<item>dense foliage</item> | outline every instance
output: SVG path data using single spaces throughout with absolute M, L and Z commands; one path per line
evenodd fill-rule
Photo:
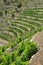
M 31 57 L 31 56 L 37 52 L 38 50 L 37 44 L 35 42 L 31 42 L 27 41 L 29 42 L 24 42 L 22 41 L 18 46 L 18 48 L 10 54 L 8 54 L 8 53 L 4 51 L 4 47 L 0 48 L 0 53 L 1 51 L 0 56 L 0 65 L 7 65 L 11 64 L 12 65 L 12 63 L 15 63 L 13 65 L 15 64 L 16 65 L 24 65 L 26 60 L 26 63 Z

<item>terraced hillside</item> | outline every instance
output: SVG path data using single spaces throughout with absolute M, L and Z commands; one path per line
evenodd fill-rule
M 33 41 L 33 45 L 31 42 L 27 42 L 30 41 L 33 35 L 39 31 L 42 31 L 43 29 L 43 8 L 35 8 L 33 9 L 25 8 L 23 12 L 22 10 L 19 14 L 18 10 L 16 13 L 14 5 L 9 6 L 11 5 L 5 6 L 6 5 L 2 6 L 2 8 L 0 8 L 0 65 L 27 65 L 29 62 L 30 57 L 31 57 L 31 55 L 30 55 L 29 59 L 24 60 L 26 61 L 24 61 L 23 55 L 25 58 L 28 58 L 28 56 L 25 57 L 24 53 L 26 52 L 28 54 L 27 52 L 29 51 L 25 50 L 24 52 L 24 45 L 27 49 L 27 47 L 30 43 L 30 47 L 31 47 L 31 43 L 33 46 L 33 48 L 36 44 L 35 45 Z M 35 48 L 37 52 L 37 47 L 35 47 Z M 37 53 L 33 51 L 33 54 L 32 55 L 35 53 Z M 13 58 L 12 59 L 12 60 L 9 59 Z M 20 49 L 19 51 L 17 50 Z M 21 60 L 22 57 L 22 62 Z M 23 63 L 20 63 L 21 62 Z
M 30 8 L 43 8 L 43 0 L 29 0 L 28 4 L 26 5 Z

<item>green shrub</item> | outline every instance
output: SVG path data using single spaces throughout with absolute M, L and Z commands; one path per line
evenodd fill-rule
M 20 43 L 22 41 L 21 37 L 18 37 L 16 40 L 17 43 Z
M 14 42 L 11 42 L 9 43 L 12 49 L 14 48 Z
M 5 2 L 7 2 L 7 0 L 2 0 Z
M 3 0 L 3 2 L 7 5 L 9 5 L 11 3 L 7 0 Z
M 20 8 L 22 7 L 22 3 L 20 3 L 20 5 L 19 3 L 17 7 Z
M 3 60 L 3 64 L 5 65 L 9 65 L 10 63 L 10 56 L 8 55 L 4 57 Z
M 0 56 L 2 53 L 2 49 L 0 47 Z
M 36 53 L 38 50 L 37 44 L 34 42 L 30 42 L 26 43 L 26 44 L 24 52 L 21 54 L 21 59 L 22 61 L 26 61 L 30 59 L 32 55 Z
M 21 57 L 17 57 L 15 61 L 15 65 L 22 65 L 20 58 Z
M 7 14 L 7 10 L 5 10 L 5 14 Z
M 19 42 L 23 41 L 22 40 L 21 37 L 18 38 Z
M 11 56 L 11 62 L 13 62 L 15 60 L 14 55 L 14 53 L 12 53 Z
M 12 14 L 13 19 L 14 18 L 14 14 Z
M 1 55 L 0 58 L 0 63 L 2 63 L 3 59 Z
M 31 42 L 30 46 L 31 48 L 31 53 L 32 55 L 36 53 L 38 51 L 38 47 L 36 43 L 37 42 Z
M 3 45 L 2 50 L 3 53 L 5 51 L 5 47 Z
M 3 14 L 1 10 L 0 12 L 0 16 L 4 15 Z
M 21 42 L 18 48 L 18 53 L 19 55 L 24 51 L 25 47 L 24 42 Z
M 28 49 L 24 50 L 24 51 L 21 55 L 21 60 L 23 61 L 27 61 L 28 60 L 28 56 L 29 52 L 28 54 Z

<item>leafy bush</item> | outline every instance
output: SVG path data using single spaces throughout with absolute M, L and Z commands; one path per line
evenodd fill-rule
M 15 65 L 22 65 L 20 58 L 21 57 L 17 57 L 15 61 Z M 18 61 L 18 59 L 19 59 L 19 60 Z
M 21 57 L 22 61 L 26 61 L 30 59 L 32 55 L 36 53 L 38 50 L 37 44 L 34 42 L 30 42 L 26 43 L 26 44 L 24 52 L 21 54 Z
M 18 53 L 19 55 L 24 51 L 25 47 L 24 42 L 21 42 L 21 43 L 18 48 Z
M 3 59 L 3 64 L 5 65 L 9 65 L 10 63 L 10 56 L 8 55 L 6 56 L 4 56 Z

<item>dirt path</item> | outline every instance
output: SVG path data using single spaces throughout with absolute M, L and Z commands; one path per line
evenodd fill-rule
M 33 41 L 37 42 L 38 45 L 40 49 L 36 54 L 32 56 L 31 61 L 29 65 L 43 65 L 43 30 L 42 32 L 38 32 L 38 33 L 34 35 L 31 41 Z

